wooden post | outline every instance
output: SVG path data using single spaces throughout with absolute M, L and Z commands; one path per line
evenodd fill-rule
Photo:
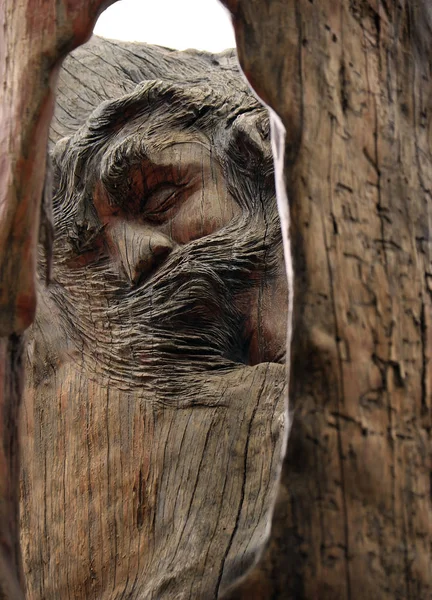
M 268 554 L 235 598 L 355 599 L 426 599 L 431 597 L 431 565 L 432 509 L 430 494 L 432 370 L 432 172 L 430 137 L 431 120 L 432 14 L 429 2 L 302 0 L 241 0 L 226 3 L 233 11 L 240 64 L 256 92 L 280 117 L 286 130 L 285 179 L 291 210 L 291 242 L 295 271 L 294 329 L 292 347 L 290 402 L 295 414 L 284 471 L 284 479 Z
M 63 58 L 68 52 L 88 38 L 99 13 L 113 1 L 100 0 L 24 1 L 0 0 L 0 83 L 1 87 L 0 114 L 0 384 L 0 597 L 15 600 L 22 597 L 21 565 L 18 536 L 18 503 L 19 452 L 17 434 L 17 420 L 23 376 L 20 334 L 31 324 L 36 307 L 35 282 L 36 252 L 46 165 L 48 130 L 53 111 L 56 74 Z

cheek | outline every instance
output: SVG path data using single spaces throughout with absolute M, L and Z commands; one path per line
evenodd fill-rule
M 164 226 L 164 230 L 176 243 L 183 244 L 208 235 L 222 228 L 241 212 L 238 206 L 225 190 L 218 190 L 216 186 L 212 186 L 206 190 L 200 189 L 190 195 L 188 199 L 181 207 L 174 217 Z

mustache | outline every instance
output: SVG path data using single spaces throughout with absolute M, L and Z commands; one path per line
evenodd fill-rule
M 177 394 L 172 385 L 164 386 L 163 381 L 177 377 L 179 387 L 187 387 L 192 379 L 210 370 L 231 368 L 246 361 L 248 341 L 243 338 L 245 315 L 240 313 L 235 302 L 237 295 L 258 285 L 264 275 L 269 278 L 276 270 L 281 241 L 278 221 L 272 226 L 260 215 L 244 214 L 222 230 L 177 248 L 148 280 L 133 288 L 121 277 L 107 257 L 86 267 L 71 269 L 61 257 L 56 261 L 50 293 L 58 306 L 67 335 L 79 345 L 90 367 L 121 389 L 158 389 L 164 403 L 170 403 Z M 60 254 L 65 242 L 60 233 L 55 246 Z

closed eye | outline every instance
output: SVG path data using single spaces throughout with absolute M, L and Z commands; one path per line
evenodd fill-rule
M 178 185 L 170 183 L 164 183 L 159 185 L 149 193 L 146 199 L 144 209 L 144 216 L 147 220 L 157 222 L 162 222 L 172 217 L 181 204 L 184 197 L 184 191 L 185 185 Z

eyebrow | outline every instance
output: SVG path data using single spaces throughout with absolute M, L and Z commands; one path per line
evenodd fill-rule
M 137 138 L 136 134 L 131 134 L 126 138 L 120 141 L 113 148 L 108 146 L 101 159 L 99 174 L 98 178 L 101 182 L 111 202 L 118 204 L 125 204 L 127 197 L 133 203 L 137 201 L 141 202 L 160 185 L 164 183 L 171 183 L 175 185 L 186 183 L 187 175 L 191 168 L 194 172 L 203 169 L 203 162 L 194 160 L 176 162 L 174 157 L 169 161 L 157 160 L 160 155 L 174 146 L 179 146 L 190 144 L 200 147 L 211 155 L 210 141 L 207 145 L 204 140 L 191 136 L 191 139 L 174 139 L 170 136 L 166 143 L 162 143 L 154 136 L 154 143 L 144 135 Z
M 238 102 L 234 102 L 235 94 L 231 97 L 223 97 L 205 84 L 192 86 L 171 81 L 154 80 L 142 82 L 130 93 L 118 98 L 105 101 L 94 110 L 83 127 L 77 133 L 78 137 L 77 141 L 83 147 L 96 146 L 100 148 L 106 143 L 107 138 L 114 137 L 130 125 L 142 119 L 148 121 L 157 112 L 163 119 L 163 126 L 172 129 L 209 131 L 219 124 L 221 118 L 234 114 L 238 108 Z

